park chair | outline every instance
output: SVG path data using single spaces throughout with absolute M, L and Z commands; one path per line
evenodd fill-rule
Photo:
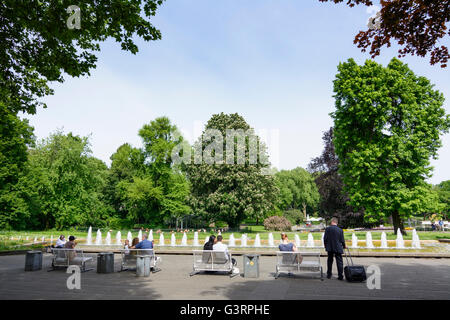
M 77 265 L 81 267 L 81 272 L 85 272 L 94 269 L 92 268 L 86 269 L 86 262 L 94 260 L 92 257 L 85 256 L 82 250 L 78 249 L 58 248 L 52 248 L 52 267 L 47 271 L 52 271 L 58 268 L 66 268 L 72 265 Z
M 203 271 L 218 272 L 226 272 L 230 274 L 230 277 L 233 277 L 238 274 L 233 274 L 233 267 L 231 253 L 223 251 L 203 250 L 193 250 L 193 270 L 190 274 L 190 277 Z
M 287 273 L 290 275 L 294 273 L 321 272 L 320 273 L 321 280 L 323 280 L 323 271 L 320 260 L 320 252 L 294 252 L 280 251 L 276 253 L 277 255 L 277 261 L 275 278 L 277 279 L 281 273 Z
M 150 268 L 154 274 L 155 273 L 161 271 L 161 269 L 157 267 L 158 261 L 156 257 L 153 249 L 125 249 L 121 251 L 122 260 L 121 267 L 121 271 L 131 270 L 135 270 L 136 268 L 137 256 L 143 256 L 150 255 Z

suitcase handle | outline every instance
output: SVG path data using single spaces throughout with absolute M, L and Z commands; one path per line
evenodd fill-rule
M 348 247 L 346 247 L 348 254 L 348 255 L 350 258 L 351 263 L 352 267 L 354 265 L 352 259 L 350 252 Z M 345 258 L 346 256 L 347 265 L 350 265 L 348 261 L 348 258 L 346 253 Z

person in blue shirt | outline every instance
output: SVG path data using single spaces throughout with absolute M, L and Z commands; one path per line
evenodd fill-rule
M 296 252 L 297 248 L 295 244 L 289 241 L 287 234 L 283 232 L 282 234 L 281 232 L 281 238 L 282 242 L 280 243 L 278 247 L 280 251 L 289 252 Z M 303 258 L 300 253 L 298 253 L 294 255 L 288 255 L 283 254 L 283 263 L 288 263 L 286 264 L 295 263 L 301 263 L 303 259 Z
M 150 241 L 146 238 L 148 238 L 147 234 L 143 234 L 142 237 L 142 241 L 137 244 L 133 247 L 130 248 L 134 249 L 153 249 L 153 241 Z

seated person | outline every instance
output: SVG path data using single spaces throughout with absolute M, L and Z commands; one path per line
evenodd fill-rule
M 60 236 L 57 240 L 55 246 L 55 248 L 64 248 L 65 242 L 66 244 L 65 237 L 64 235 L 60 235 Z
M 130 248 L 134 249 L 153 249 L 153 241 L 149 241 L 148 238 L 147 234 L 143 234 L 142 237 L 142 241 L 135 245 Z
M 213 251 L 218 251 L 225 252 L 225 256 L 226 256 L 228 260 L 229 258 L 228 246 L 227 245 L 222 243 L 223 238 L 222 235 L 218 235 L 217 237 L 217 241 L 213 246 Z M 232 257 L 232 262 L 233 266 L 236 266 L 237 263 L 235 259 L 233 258 Z
M 124 251 L 125 249 L 124 253 L 126 254 L 128 254 L 131 252 L 129 251 L 130 245 L 128 238 L 126 241 L 125 239 L 124 246 Z
M 64 248 L 69 249 L 75 249 L 76 244 L 75 241 L 76 238 L 74 236 L 70 236 L 69 239 L 69 241 L 64 244 Z
M 67 249 L 75 249 L 76 244 L 75 242 L 75 238 L 74 236 L 70 236 L 69 239 L 69 241 L 65 243 L 64 248 Z M 76 253 L 75 251 L 73 252 L 69 252 L 69 259 L 74 259 L 76 257 Z
M 282 243 L 278 246 L 280 251 L 289 252 L 296 252 L 297 248 L 294 243 L 289 242 L 289 241 L 288 237 L 286 233 L 282 233 L 281 236 Z M 296 254 L 291 256 L 295 256 L 295 260 L 292 260 L 292 263 L 301 263 L 303 259 L 303 257 L 299 254 Z M 289 260 L 288 262 L 290 255 L 285 254 L 287 255 L 283 255 L 283 263 L 291 263 Z

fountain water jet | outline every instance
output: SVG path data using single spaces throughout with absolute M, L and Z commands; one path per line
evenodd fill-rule
M 209 240 L 209 236 L 206 236 L 205 239 L 204 244 L 206 244 Z
M 107 233 L 107 235 L 105 241 L 106 241 L 106 245 L 111 245 L 111 235 L 109 230 Z
M 199 246 L 198 239 L 198 232 L 194 232 L 194 236 L 193 245 L 194 247 Z
M 90 226 L 88 230 L 87 239 L 87 240 L 86 244 L 88 245 L 92 245 L 92 227 Z
M 268 238 L 268 243 L 270 247 L 274 247 L 274 241 L 273 234 L 271 233 L 269 233 Z
M 404 240 L 402 234 L 400 230 L 400 227 L 399 229 L 398 227 L 397 232 L 396 247 L 401 249 L 405 248 L 404 244 Z
M 187 246 L 187 236 L 185 232 L 184 231 L 181 243 L 182 246 Z
M 127 240 L 129 241 L 130 247 L 132 243 L 132 235 L 130 231 L 127 233 Z
M 313 247 L 315 246 L 313 237 L 312 233 L 309 233 L 308 236 L 307 243 L 307 247 Z
M 352 248 L 358 248 L 358 239 L 356 235 L 355 234 L 354 232 L 352 235 Z
M 387 249 L 388 247 L 387 239 L 386 235 L 387 234 L 383 231 L 381 235 L 381 244 L 380 248 Z
M 420 240 L 418 235 L 416 229 L 413 229 L 412 234 L 412 247 L 414 248 L 421 249 Z
M 229 239 L 228 246 L 231 247 L 235 247 L 235 241 L 234 234 L 231 234 Z
M 322 233 L 321 236 L 321 246 L 324 247 L 324 233 Z
M 149 241 L 153 241 L 154 240 L 153 237 L 153 230 L 151 229 L 149 233 L 148 238 Z
M 121 238 L 121 231 L 118 231 L 116 234 L 116 244 L 118 245 L 122 245 Z
M 140 243 L 142 240 L 142 230 L 139 230 L 138 237 Z
M 165 245 L 164 242 L 164 236 L 162 231 L 160 235 L 159 244 L 160 246 L 164 246 Z
M 370 249 L 374 248 L 373 242 L 372 239 L 372 235 L 370 231 L 369 230 L 366 234 L 366 247 Z
M 254 247 L 261 247 L 261 243 L 259 234 L 258 233 L 255 237 Z
M 247 245 L 247 236 L 246 234 L 242 234 L 241 239 L 241 247 L 246 247 Z
M 171 246 L 176 246 L 176 238 L 174 233 L 172 233 L 171 236 Z
M 300 247 L 301 245 L 300 239 L 298 234 L 295 234 L 294 239 L 295 237 L 295 243 L 296 247 Z
M 94 244 L 98 245 L 102 245 L 102 237 L 100 229 L 98 229 L 96 237 L 96 243 Z

